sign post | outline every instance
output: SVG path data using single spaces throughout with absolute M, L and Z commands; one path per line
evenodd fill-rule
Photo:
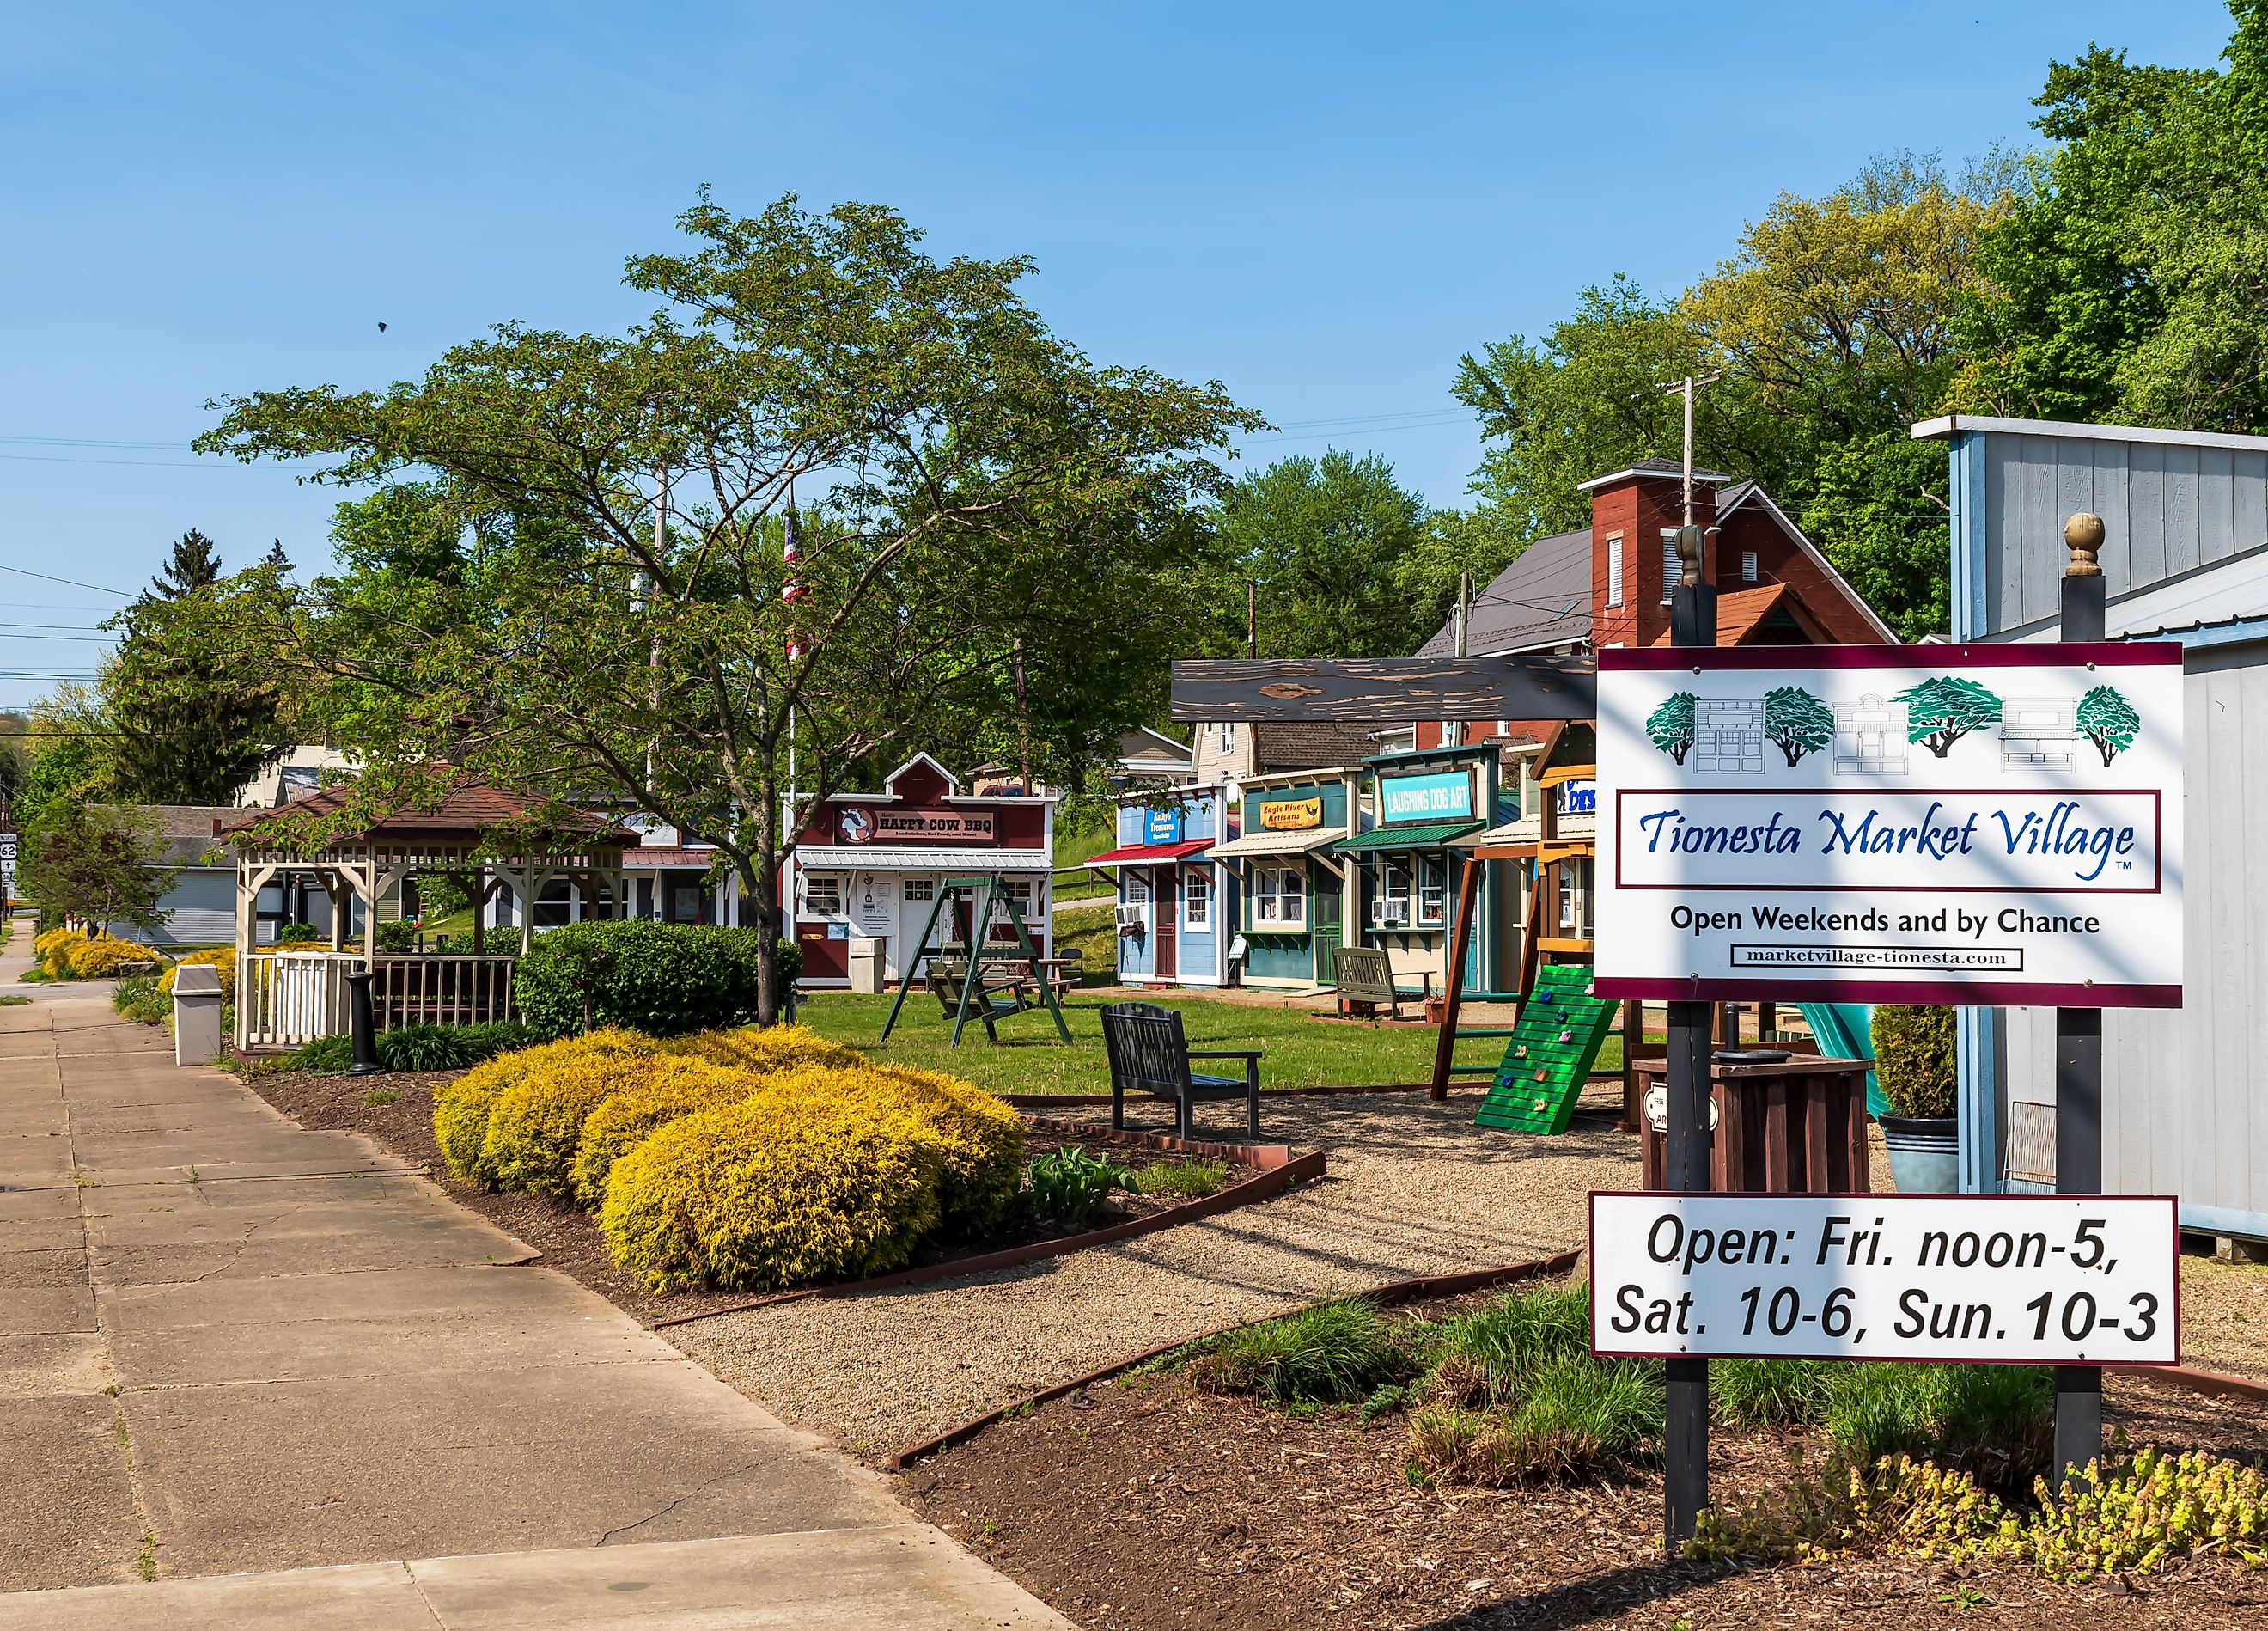
M 2058 1009 L 2058 1192 L 2101 1200 L 2101 1008 L 2179 1006 L 2182 995 L 2182 649 L 2172 643 L 2103 643 L 2099 520 L 2073 517 L 2063 631 L 2066 644 L 1718 649 L 1692 567 L 1673 596 L 1672 647 L 1599 653 L 1597 995 L 1670 1005 L 1665 1190 L 1690 1195 L 1708 1189 L 1709 1004 L 1745 1000 L 2043 1006 Z M 1673 1546 L 1687 1538 L 1705 1496 L 1705 1355 L 1723 1348 L 1715 1325 L 1659 1351 L 1668 1359 L 1667 1531 Z M 2091 1348 L 2045 1362 L 2059 1364 L 2057 1463 L 2084 1465 L 2100 1455 L 2100 1373 Z M 1889 1266 L 1868 1258 L 1846 1265 L 1855 1291 Z M 1799 1201 L 1744 1199 L 1766 1211 Z

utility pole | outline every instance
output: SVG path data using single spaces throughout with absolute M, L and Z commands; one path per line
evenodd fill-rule
M 1471 576 L 1468 573 L 1461 573 L 1454 618 L 1454 654 L 1462 658 L 1469 654 L 1469 606 L 1471 592 Z
M 1256 615 L 1256 579 L 1248 579 L 1247 659 L 1257 659 Z
M 1683 393 L 1682 526 L 1691 529 L 1695 525 L 1693 498 L 1694 475 L 1694 408 L 1696 389 L 1721 380 L 1721 372 L 1701 376 L 1690 375 L 1660 388 Z M 1681 539 L 1680 550 L 1682 557 L 1684 546 Z

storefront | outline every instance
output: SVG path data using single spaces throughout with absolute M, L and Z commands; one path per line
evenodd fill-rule
M 1091 859 L 1089 866 L 1116 869 L 1116 974 L 1121 984 L 1208 986 L 1226 985 L 1226 950 L 1236 911 L 1235 884 L 1227 867 L 1213 860 L 1209 852 L 1227 835 L 1223 789 L 1213 786 L 1172 789 L 1170 793 L 1127 795 L 1119 804 L 1116 819 L 1117 847 Z
M 1042 956 L 1052 956 L 1049 892 L 1055 799 L 1008 793 L 963 794 L 959 779 L 924 753 L 895 770 L 879 793 L 839 795 L 819 804 L 800 832 L 784 881 L 792 934 L 804 956 L 802 985 L 808 989 L 848 988 L 853 942 L 879 941 L 880 971 L 891 984 L 941 946 L 967 942 L 970 929 L 964 907 L 961 922 L 938 924 L 927 947 L 913 951 L 935 910 L 940 887 L 950 878 L 999 875 Z M 1014 931 L 1005 911 L 996 906 L 987 939 L 1012 941 Z
M 1211 850 L 1211 857 L 1230 867 L 1242 904 L 1234 922 L 1243 944 L 1242 982 L 1253 987 L 1307 992 L 1330 986 L 1336 978 L 1332 952 L 1344 941 L 1344 903 L 1353 863 L 1333 852 L 1333 846 L 1359 831 L 1360 770 L 1348 768 L 1290 772 L 1242 779 L 1240 836 Z
M 1498 748 L 1484 745 L 1381 755 L 1364 761 L 1376 824 L 1336 843 L 1331 852 L 1354 861 L 1360 942 L 1384 950 L 1394 973 L 1414 985 L 1422 977 L 1437 994 L 1446 990 L 1459 869 L 1458 841 L 1514 814 L 1498 804 Z M 1465 990 L 1501 990 L 1498 981 L 1506 974 L 1494 936 L 1482 929 L 1498 919 L 1505 883 L 1502 863 L 1484 863 L 1465 966 Z

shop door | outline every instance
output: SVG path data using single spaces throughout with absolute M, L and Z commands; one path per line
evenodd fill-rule
M 1152 909 L 1153 972 L 1161 979 L 1170 979 L 1177 976 L 1177 941 L 1179 909 L 1178 870 L 1161 867 L 1155 871 Z
M 1333 985 L 1336 979 L 1334 951 L 1342 942 L 1342 891 L 1337 874 L 1317 867 L 1310 871 L 1313 881 L 1312 907 L 1314 954 L 1314 979 L 1318 984 Z
M 900 906 L 899 932 L 895 945 L 898 962 L 890 965 L 892 979 L 902 979 L 908 971 L 903 961 L 909 958 L 917 966 L 924 951 L 932 951 L 953 934 L 954 927 L 951 919 L 941 919 L 932 934 L 928 948 L 917 945 L 936 904 L 939 881 L 932 879 L 906 879 Z
M 857 875 L 852 882 L 852 899 L 849 902 L 859 936 L 884 941 L 882 954 L 886 978 L 892 970 L 890 941 L 896 918 L 898 881 L 887 875 Z

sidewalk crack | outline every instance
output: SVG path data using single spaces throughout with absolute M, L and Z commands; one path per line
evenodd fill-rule
M 604 1531 L 593 1545 L 607 1546 L 615 1536 L 626 1534 L 664 1517 L 681 1505 L 726 1480 L 755 1471 L 764 1463 L 755 1462 L 718 1473 L 676 1497 L 662 1508 L 635 1522 Z

